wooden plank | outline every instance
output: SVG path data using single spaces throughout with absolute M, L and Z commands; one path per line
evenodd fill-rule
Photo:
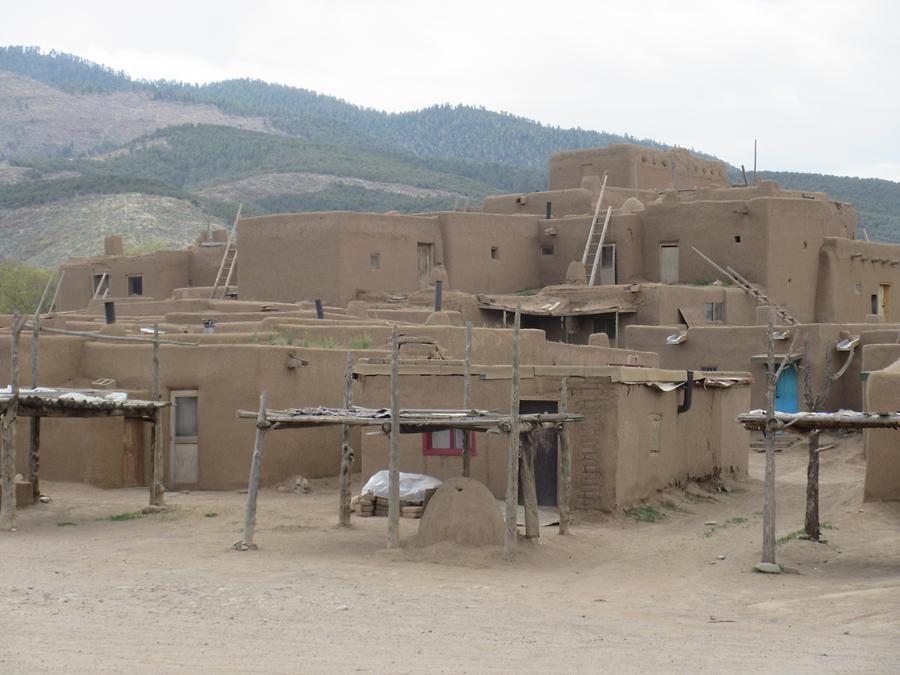
M 263 391 L 260 396 L 260 401 L 257 422 L 257 427 L 253 452 L 252 454 L 243 534 L 242 540 L 233 545 L 238 550 L 256 549 L 257 547 L 253 542 L 256 520 L 258 492 L 265 433 L 267 429 L 266 409 L 267 392 Z
M 351 519 L 351 489 L 350 485 L 354 454 L 351 444 L 351 426 L 343 423 L 342 432 L 341 459 L 339 481 L 339 526 L 349 526 Z M 352 386 L 353 356 L 352 352 L 348 351 L 346 361 L 344 380 L 344 388 L 343 405 L 345 409 L 350 409 L 352 405 Z
M 607 211 L 599 242 L 596 250 L 591 272 L 588 282 L 588 286 L 594 286 L 600 261 L 602 257 L 602 250 L 609 223 L 611 218 L 612 207 L 610 206 Z
M 521 434 L 521 449 L 519 465 L 519 470 L 523 494 L 522 496 L 525 514 L 525 536 L 530 539 L 539 538 L 538 504 L 536 487 L 534 462 L 535 456 L 535 443 L 532 432 Z
M 40 417 L 32 417 L 30 420 L 29 466 L 28 473 L 28 480 L 31 482 L 33 499 L 36 503 L 40 497 L 39 472 L 40 426 L 41 422 Z
M 512 366 L 510 416 L 510 429 L 508 433 L 507 482 L 505 513 L 504 553 L 507 558 L 511 557 L 515 550 L 517 542 L 517 519 L 519 446 L 520 442 L 519 431 L 519 405 L 520 333 L 521 311 L 518 307 L 514 319 L 514 323 L 512 343 Z
M 558 495 L 559 525 L 559 534 L 564 535 L 569 534 L 571 521 L 570 510 L 571 478 L 571 456 L 570 433 L 569 425 L 562 424 L 559 430 Z M 562 413 L 568 413 L 568 381 L 564 376 L 561 381 L 560 396 L 558 411 Z
M 389 461 L 389 495 L 387 548 L 399 548 L 399 520 L 400 514 L 399 491 L 399 450 L 400 422 L 399 379 L 398 375 L 399 357 L 399 348 L 396 324 L 392 329 L 391 344 L 391 368 L 390 397 L 391 419 Z
M 154 420 L 151 433 L 152 445 L 152 458 L 151 467 L 152 471 L 150 489 L 150 506 L 164 507 L 164 490 L 163 481 L 164 471 L 163 442 L 161 424 L 161 415 L 158 408 L 153 416 Z M 154 402 L 160 401 L 160 378 L 159 369 L 160 351 L 158 324 L 154 324 L 154 334 L 152 354 L 152 370 L 151 397 Z

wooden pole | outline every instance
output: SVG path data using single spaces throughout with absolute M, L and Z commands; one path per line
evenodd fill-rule
M 819 501 L 819 474 L 820 430 L 814 430 L 809 434 L 808 440 L 807 492 L 804 529 L 805 535 L 813 541 L 819 541 L 821 535 L 818 505 Z
M 506 494 L 504 552 L 507 558 L 511 557 L 514 553 L 517 541 L 518 466 L 519 458 L 519 405 L 520 349 L 520 335 L 521 305 L 516 310 L 514 321 L 512 348 L 512 371 L 509 442 L 507 464 L 507 487 Z
M 387 547 L 392 548 L 399 547 L 399 518 L 400 514 L 399 493 L 399 442 L 400 434 L 399 379 L 398 372 L 399 362 L 399 348 L 396 324 L 392 327 L 391 348 L 390 406 L 391 410 L 389 465 L 389 495 Z
M 35 416 L 29 419 L 29 432 L 28 477 L 32 487 L 32 500 L 36 502 L 40 499 L 40 492 L 38 472 L 39 465 L 40 417 Z M 31 352 L 31 384 L 33 390 L 38 384 L 40 315 L 44 300 L 53 276 L 48 280 L 48 284 L 33 316 L 32 321 Z
M 52 298 L 47 308 L 47 314 L 52 313 L 55 307 L 58 296 L 65 274 L 66 269 L 62 269 L 59 274 Z
M 19 397 L 19 367 L 18 356 L 19 338 L 23 323 L 23 319 L 16 313 L 13 318 L 11 337 L 10 384 L 11 390 L 11 398 L 2 416 L 2 452 L 0 452 L 0 529 L 15 531 L 16 511 L 16 500 L 15 481 L 16 469 L 15 426 Z
M 519 464 L 519 468 L 523 494 L 523 501 L 525 516 L 525 538 L 533 539 L 539 537 L 539 519 L 534 466 L 535 446 L 533 430 L 521 435 L 522 447 Z
M 154 420 L 151 434 L 152 446 L 152 474 L 150 490 L 150 506 L 164 507 L 164 492 L 163 479 L 164 471 L 163 448 L 163 440 L 161 430 L 161 413 L 158 408 L 154 414 Z M 151 400 L 160 401 L 160 352 L 158 324 L 154 324 L 154 335 L 152 355 L 152 369 Z
M 342 433 L 341 458 L 339 482 L 339 526 L 349 526 L 351 522 L 351 476 L 354 459 L 354 453 L 351 443 L 351 427 L 346 424 L 342 424 Z M 352 379 L 353 353 L 348 350 L 347 355 L 344 378 L 344 389 L 343 404 L 345 409 L 349 410 L 352 405 Z
M 776 508 L 775 499 L 775 418 L 774 418 L 777 377 L 775 370 L 774 341 L 773 333 L 774 327 L 774 312 L 771 305 L 768 309 L 767 334 L 767 388 L 766 392 L 767 410 L 767 425 L 765 443 L 766 459 L 765 463 L 762 558 L 762 563 L 775 564 L 775 550 L 776 546 L 775 529 Z
M 571 474 L 571 456 L 569 430 L 569 424 L 560 424 L 558 428 L 558 437 L 559 451 L 557 496 L 559 515 L 559 533 L 567 536 L 570 532 L 571 517 L 570 512 Z M 559 413 L 568 413 L 568 395 L 567 378 L 563 377 L 561 381 L 560 397 L 558 409 Z
M 40 331 L 48 333 L 81 337 L 96 339 L 102 341 L 127 342 L 135 342 L 154 343 L 197 347 L 198 343 L 148 337 L 106 335 L 95 332 L 83 331 L 78 331 L 47 327 L 40 327 Z
M 591 272 L 588 283 L 588 286 L 593 286 L 595 282 L 599 265 L 602 257 L 602 250 L 611 216 L 612 207 L 610 206 L 607 211 L 599 242 L 595 258 L 594 259 Z
M 471 354 L 472 350 L 472 341 L 473 325 L 471 321 L 466 321 L 466 340 L 464 360 L 463 389 L 463 409 L 468 411 L 471 405 L 470 400 Z M 463 477 L 470 477 L 471 473 L 471 436 L 472 432 L 468 430 L 462 430 L 463 436 L 463 445 L 462 458 L 463 462 L 462 473 Z M 455 434 L 455 429 L 450 431 Z
M 242 540 L 236 543 L 234 547 L 239 550 L 257 549 L 253 541 L 256 519 L 258 491 L 265 433 L 268 427 L 266 418 L 267 408 L 267 391 L 261 392 L 257 421 L 257 427 L 254 448 L 252 455 L 243 535 Z
M 607 172 L 604 172 L 604 176 L 602 181 L 601 188 L 589 231 L 587 241 L 581 261 L 583 265 L 587 264 L 589 253 L 600 211 L 608 176 Z

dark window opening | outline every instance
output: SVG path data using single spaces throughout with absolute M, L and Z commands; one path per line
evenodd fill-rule
M 701 369 L 702 372 L 714 372 L 718 371 L 718 367 L 716 366 L 702 366 Z
M 369 259 L 370 269 L 375 270 L 380 269 L 380 255 L 377 253 L 371 253 Z
M 106 272 L 92 274 L 92 297 L 102 297 L 109 291 L 109 274 Z
M 127 277 L 127 292 L 129 296 L 140 296 L 143 294 L 142 281 L 142 275 L 131 275 Z
M 873 293 L 870 297 L 870 314 L 875 315 L 879 314 L 878 295 Z
M 724 321 L 725 315 L 725 305 L 721 302 L 707 302 L 705 305 L 705 320 L 711 322 L 720 322 Z
M 592 333 L 605 333 L 610 340 L 615 340 L 616 336 L 616 317 L 614 313 L 594 315 Z
M 740 244 L 741 242 L 741 236 L 739 235 L 735 235 L 734 237 L 734 241 L 735 243 Z
M 499 247 L 491 247 L 490 252 L 491 259 L 499 259 Z
M 543 245 L 545 246 L 541 246 L 541 253 L 545 256 L 554 255 L 554 246 L 550 245 Z

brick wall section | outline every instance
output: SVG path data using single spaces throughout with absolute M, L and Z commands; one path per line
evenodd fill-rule
M 571 412 L 584 414 L 586 419 L 571 426 L 571 436 L 573 451 L 572 472 L 573 508 L 596 510 L 614 508 L 617 444 L 616 422 L 618 401 L 615 389 L 620 385 L 611 384 L 608 378 L 570 378 L 568 379 Z

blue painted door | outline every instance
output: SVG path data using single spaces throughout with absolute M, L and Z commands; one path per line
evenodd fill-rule
M 787 413 L 794 413 L 798 412 L 798 375 L 796 366 L 792 365 L 785 368 L 777 382 L 776 391 L 775 407 L 776 411 Z

